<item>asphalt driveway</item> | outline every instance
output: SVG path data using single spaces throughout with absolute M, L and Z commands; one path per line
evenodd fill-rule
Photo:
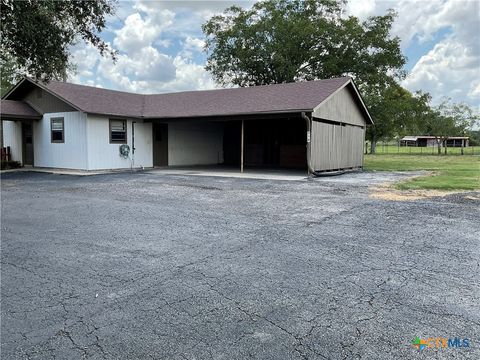
M 311 181 L 275 181 L 136 173 L 79 177 L 25 172 L 2 174 L 1 253 L 1 359 L 246 359 L 313 359 L 480 358 L 480 227 L 478 194 L 462 194 L 412 201 L 387 201 L 369 197 L 369 185 L 401 177 L 397 174 L 361 174 Z M 413 338 L 468 338 L 469 347 L 415 349 L 411 343 Z

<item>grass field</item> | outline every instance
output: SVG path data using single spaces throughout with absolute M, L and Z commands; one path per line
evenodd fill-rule
M 377 155 L 388 154 L 392 155 L 397 154 L 420 155 L 437 155 L 438 151 L 437 147 L 401 147 L 395 144 L 387 144 L 377 143 L 376 153 Z M 480 146 L 470 146 L 464 148 L 464 155 L 480 155 Z M 461 155 L 461 147 L 454 147 L 448 148 L 447 146 L 447 155 Z M 444 153 L 444 148 L 441 148 L 442 156 Z M 370 150 L 370 143 L 368 146 L 368 150 Z
M 396 188 L 401 190 L 424 189 L 451 190 L 480 190 L 480 156 L 429 156 L 407 155 L 382 155 L 365 155 L 365 170 L 390 171 L 413 171 L 424 170 L 433 172 L 434 174 L 416 178 L 396 184 Z

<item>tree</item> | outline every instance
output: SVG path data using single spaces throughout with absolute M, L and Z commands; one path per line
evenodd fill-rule
M 11 82 L 26 74 L 38 80 L 47 81 L 53 78 L 60 79 L 65 78 L 67 69 L 73 65 L 69 63 L 69 47 L 77 41 L 82 40 L 96 47 L 102 55 L 110 55 L 115 59 L 116 52 L 109 48 L 108 44 L 101 39 L 98 34 L 106 26 L 106 16 L 115 13 L 114 0 L 78 1 L 32 0 L 19 1 L 2 0 L 1 7 L 1 24 L 0 61 L 2 68 L 2 89 Z
M 386 15 L 371 17 L 362 23 L 355 17 L 345 17 L 343 15 L 344 0 L 267 0 L 253 4 L 251 9 L 245 10 L 238 6 L 233 6 L 225 10 L 223 14 L 212 17 L 202 27 L 207 40 L 205 48 L 209 55 L 207 61 L 206 69 L 211 72 L 216 82 L 222 85 L 246 86 L 320 79 L 349 75 L 355 78 L 360 87 L 364 85 L 382 87 L 405 75 L 402 70 L 406 60 L 401 53 L 398 38 L 390 36 L 390 30 L 396 14 L 390 10 Z
M 472 129 L 467 131 L 467 137 L 468 135 L 470 139 L 469 140 L 470 145 L 475 146 L 480 146 L 480 130 L 474 130 Z
M 370 127 L 369 137 L 373 145 L 378 140 L 394 132 L 393 126 L 399 122 L 390 116 L 394 112 L 387 110 L 396 100 L 396 94 L 401 97 L 401 91 L 397 81 L 405 77 L 403 69 L 406 59 L 400 51 L 400 39 L 389 34 L 396 15 L 391 9 L 383 16 L 374 16 L 361 23 L 356 17 L 343 15 L 345 0 L 266 0 L 255 4 L 247 11 L 236 5 L 226 9 L 224 13 L 213 17 L 202 26 L 206 39 L 205 49 L 208 54 L 206 70 L 212 73 L 214 79 L 218 84 L 227 85 L 249 86 L 330 78 L 348 75 L 354 77 L 357 85 L 366 97 L 375 125 Z
M 367 91 L 364 95 L 366 101 L 369 107 L 370 112 L 375 122 L 375 126 L 367 128 L 367 137 L 371 143 L 370 152 L 374 155 L 377 141 L 403 136 L 409 133 L 416 133 L 419 128 L 419 123 L 431 112 L 429 104 L 430 98 L 429 94 L 419 92 L 415 94 L 413 94 L 396 83 L 394 83 L 384 88 L 383 92 L 374 92 L 373 94 Z
M 445 154 L 447 154 L 447 138 L 453 136 L 465 136 L 469 130 L 476 126 L 480 120 L 480 115 L 465 103 L 453 103 L 450 98 L 444 98 L 438 106 L 432 108 L 431 116 L 427 116 L 423 125 L 424 133 L 435 137 L 438 149 L 438 154 L 441 155 L 441 147 L 443 143 L 444 145 Z
M 0 96 L 3 96 L 12 86 L 18 79 L 16 75 L 16 65 L 14 59 L 7 55 L 2 53 L 2 56 L 0 56 L 0 70 L 1 68 L 0 75 L 1 79 L 0 92 Z

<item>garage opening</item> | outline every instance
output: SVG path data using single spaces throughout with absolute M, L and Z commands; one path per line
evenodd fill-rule
M 244 168 L 256 169 L 260 168 L 273 169 L 307 169 L 306 150 L 306 125 L 304 120 L 300 118 L 284 118 L 281 119 L 244 120 Z M 225 123 L 224 128 L 223 147 L 224 165 L 240 167 L 241 159 L 241 135 L 242 121 L 230 121 Z

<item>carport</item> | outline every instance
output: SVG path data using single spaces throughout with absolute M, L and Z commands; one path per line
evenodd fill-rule
M 168 120 L 151 120 L 153 132 L 153 152 L 154 166 L 185 167 L 200 165 L 205 170 L 207 165 L 211 165 L 213 169 L 217 170 L 222 167 L 226 169 L 236 169 L 242 172 L 246 170 L 277 170 L 281 169 L 307 171 L 307 125 L 300 113 L 281 113 L 277 114 L 230 116 Z
M 249 118 L 224 122 L 223 150 L 224 154 L 224 164 L 239 167 L 241 171 L 250 168 L 256 169 L 260 168 L 271 169 L 307 169 L 306 154 L 306 122 L 297 114 L 281 114 L 257 118 Z
M 144 121 L 152 122 L 153 144 L 153 166 L 174 167 L 184 166 L 209 165 L 237 168 L 241 173 L 247 169 L 299 169 L 309 173 L 325 172 L 359 168 L 363 167 L 363 146 L 366 127 L 372 120 L 351 78 L 340 78 L 319 81 L 262 86 L 246 88 L 225 89 L 152 96 L 146 99 Z M 166 114 L 161 117 L 154 116 L 159 113 Z

